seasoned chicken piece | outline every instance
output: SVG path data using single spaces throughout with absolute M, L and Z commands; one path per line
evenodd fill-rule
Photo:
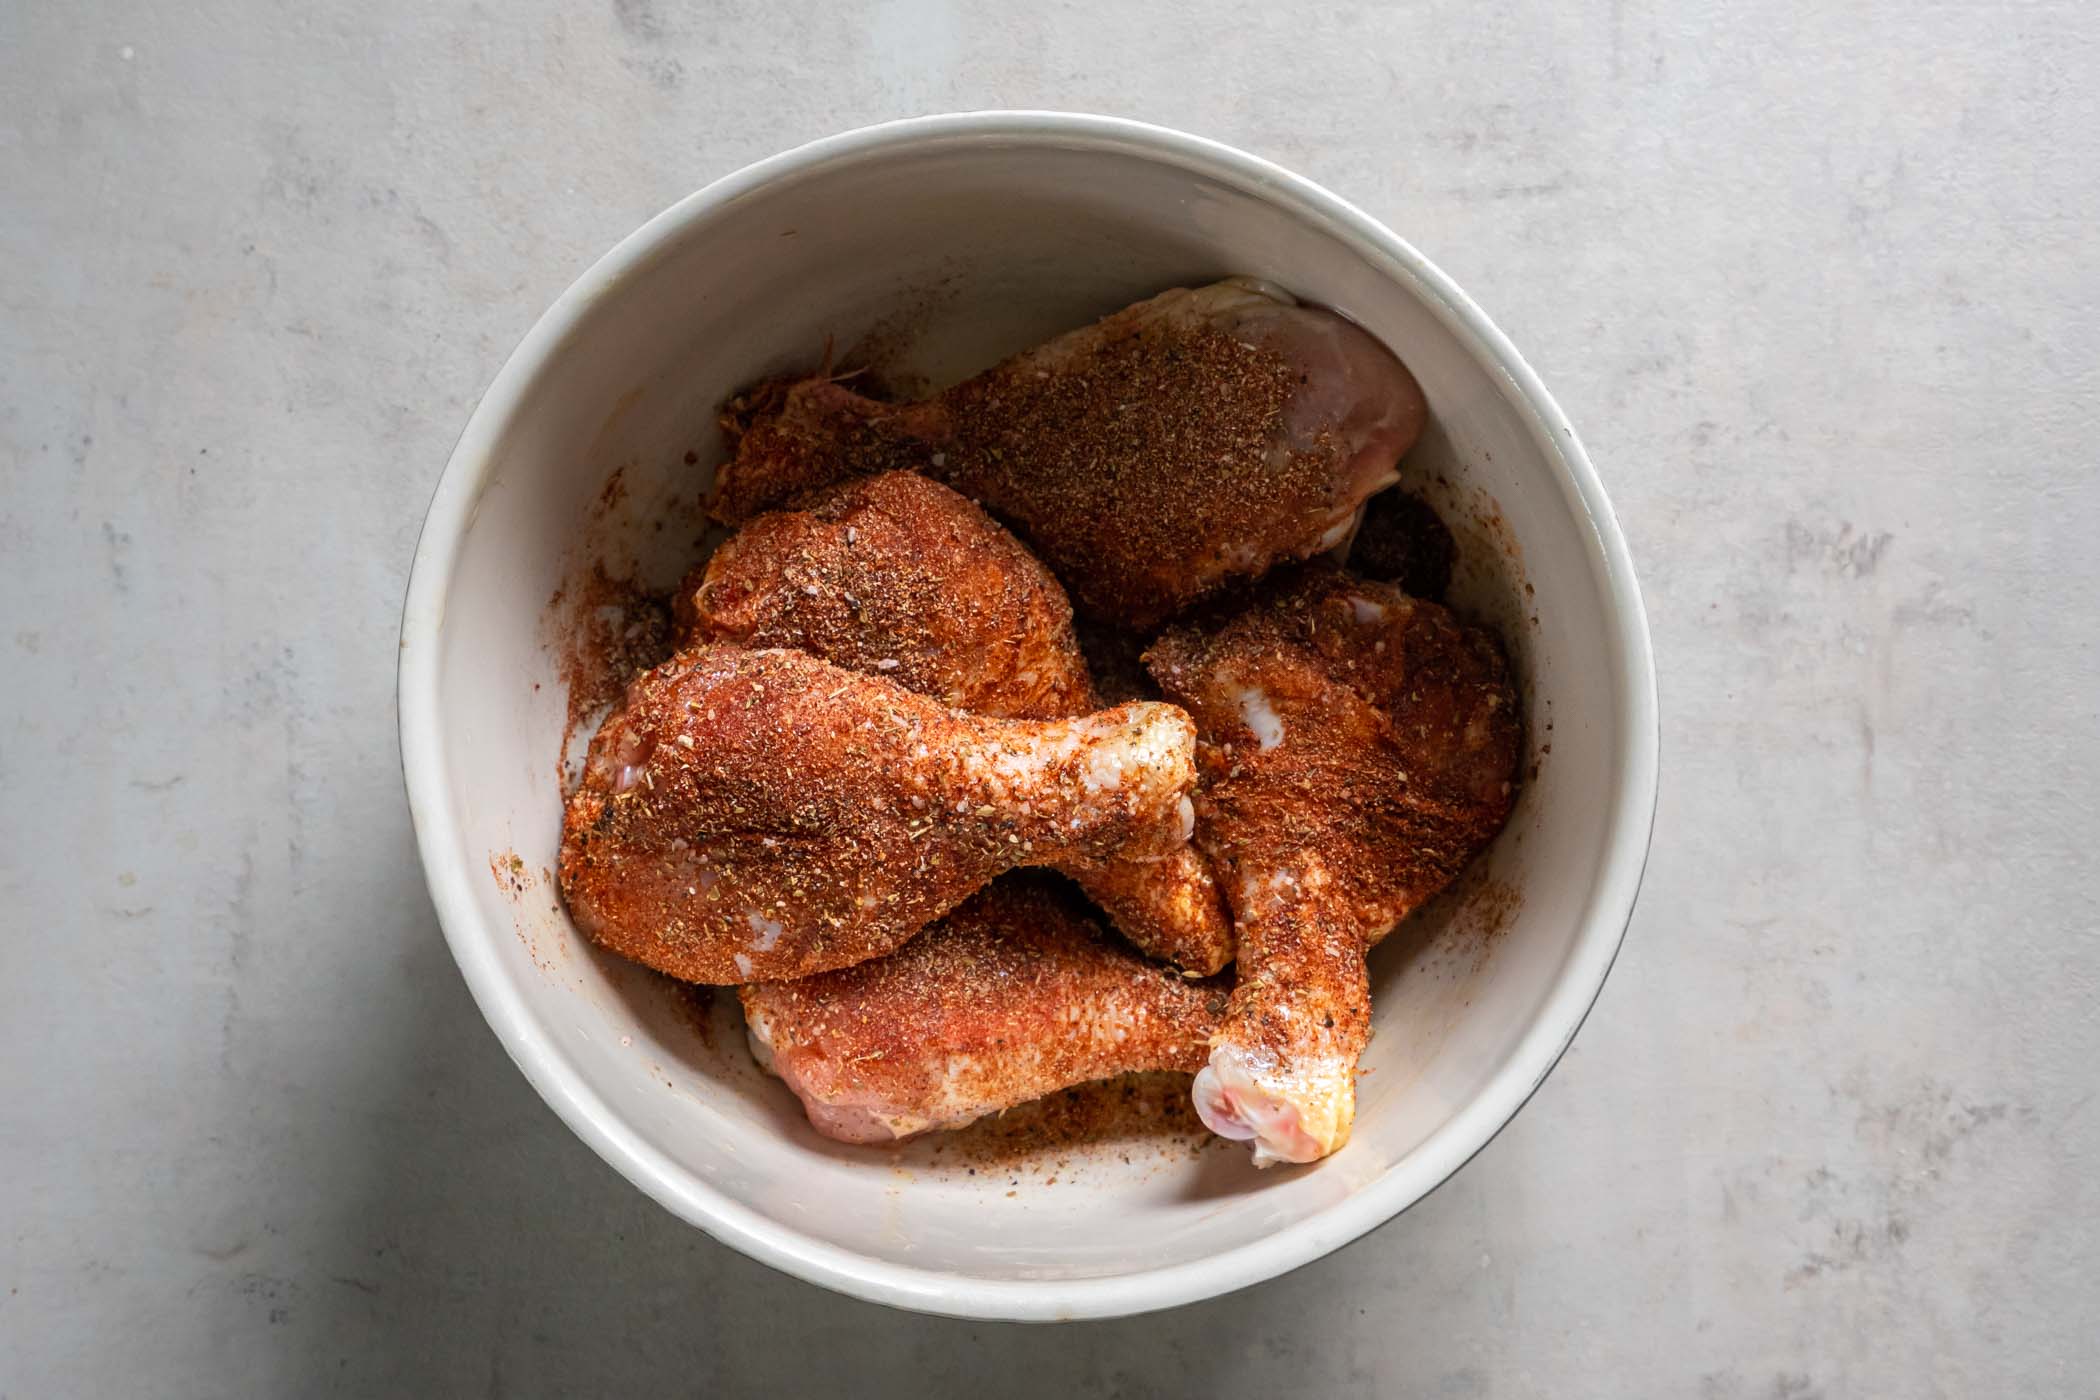
M 963 714 L 885 680 L 840 669 L 796 652 L 702 645 L 638 677 L 591 744 L 581 786 L 566 806 L 559 878 L 578 927 L 614 951 L 688 981 L 723 984 L 804 976 L 886 954 L 1006 869 L 1086 858 L 1165 856 L 1186 842 L 1191 821 L 1194 729 L 1182 711 L 1162 704 L 1127 705 L 1069 721 L 1002 721 Z
M 880 675 L 953 708 L 1004 718 L 1059 719 L 1099 708 L 1073 633 L 1071 609 L 1062 586 L 1014 537 L 959 494 L 931 480 L 900 471 L 841 483 L 789 508 L 753 518 L 715 552 L 696 586 L 686 588 L 697 636 L 750 647 L 792 647 L 848 669 Z
M 1367 496 L 1396 479 L 1396 463 L 1419 435 L 1427 409 L 1407 369 L 1371 335 L 1333 312 L 1302 305 L 1267 284 L 1235 279 L 1194 289 L 1173 289 L 1017 357 L 932 399 L 905 405 L 874 403 L 826 376 L 764 385 L 727 406 L 723 420 L 735 453 L 721 471 L 713 511 L 732 524 L 810 487 L 848 476 L 900 468 L 924 471 L 954 486 L 1012 523 L 1068 586 L 1083 613 L 1146 629 L 1223 586 L 1342 543 Z
M 1201 1067 L 1227 998 L 1223 982 L 1192 983 L 1136 956 L 1106 936 L 1075 899 L 1044 878 L 1002 877 L 888 957 L 802 980 L 745 986 L 740 992 L 755 1057 L 796 1092 L 817 1132 L 843 1142 L 878 1142 L 946 1129 L 1083 1082 L 1144 1070 L 1192 1072 Z
M 1494 638 L 1461 625 L 1444 608 L 1339 572 L 1320 569 L 1212 632 L 1172 629 L 1148 653 L 1149 666 L 1167 696 L 1189 709 L 1201 731 L 1197 840 L 1211 856 L 1234 914 L 1239 947 L 1238 986 L 1194 1096 L 1203 1121 L 1222 1136 L 1253 1141 L 1256 1164 L 1318 1159 L 1345 1143 L 1354 1111 L 1354 1068 L 1370 1033 L 1365 952 L 1403 917 L 1451 881 L 1500 829 L 1510 809 L 1520 735 L 1516 696 Z
M 1069 604 L 1057 580 L 1009 533 L 953 490 L 911 473 L 888 473 L 824 488 L 798 507 L 756 517 L 718 550 L 687 597 L 694 637 L 757 647 L 788 647 L 864 673 L 880 675 L 957 708 L 1001 719 L 1067 718 L 1101 708 L 1074 638 Z M 1139 949 L 1206 976 L 1232 959 L 1231 930 L 1206 859 L 1186 844 L 1162 856 L 1096 858 L 1082 851 L 1053 863 L 1081 883 Z

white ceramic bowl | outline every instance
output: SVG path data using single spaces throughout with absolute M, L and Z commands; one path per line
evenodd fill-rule
M 722 179 L 658 216 L 589 269 L 536 324 L 475 411 L 437 489 L 419 544 L 402 627 L 399 702 L 406 783 L 428 880 L 451 947 L 478 1004 L 516 1062 L 569 1126 L 643 1191 L 722 1241 L 806 1280 L 902 1307 L 977 1317 L 1044 1319 L 1124 1314 L 1188 1302 L 1269 1278 L 1335 1249 L 1404 1209 L 1449 1176 L 1510 1119 L 1563 1053 L 1600 989 L 1631 913 L 1648 843 L 1657 778 L 1657 714 L 1649 639 L 1629 557 L 1598 479 L 1556 404 L 1488 318 L 1413 248 L 1351 205 L 1278 167 L 1215 143 L 1122 120 L 1043 113 L 986 113 L 902 121 L 816 142 Z M 939 384 L 1161 288 L 1237 273 L 1258 275 L 1355 318 L 1397 351 L 1423 383 L 1435 423 L 1404 469 L 1459 530 L 1465 557 L 1454 600 L 1502 627 L 1526 690 L 1536 775 L 1480 869 L 1374 958 L 1375 1028 L 1352 1141 L 1325 1164 L 1255 1174 L 1242 1151 L 1076 1163 L 1053 1188 L 918 1155 L 839 1147 L 811 1135 L 785 1091 L 750 1070 L 734 1037 L 705 1044 L 648 977 L 588 948 L 561 913 L 546 873 L 556 862 L 564 698 L 547 600 L 595 557 L 666 585 L 695 554 L 694 504 L 719 449 L 712 416 L 727 391 L 765 373 L 807 366 L 827 341 L 885 346 L 890 361 Z

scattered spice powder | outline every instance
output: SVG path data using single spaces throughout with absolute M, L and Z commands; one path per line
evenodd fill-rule
M 575 736 L 619 701 L 632 678 L 667 659 L 671 652 L 671 610 L 668 596 L 649 590 L 633 580 L 613 577 L 599 561 L 583 576 L 557 592 L 548 607 L 549 616 L 566 620 L 558 627 L 557 672 L 568 693 L 562 752 L 568 752 Z
M 995 1170 L 1053 1174 L 1046 1186 L 1087 1162 L 1119 1159 L 1126 1163 L 1150 1154 L 1168 1162 L 1193 1157 L 1221 1141 L 1209 1134 L 1195 1114 L 1186 1075 L 1156 1071 L 1083 1084 L 984 1119 L 932 1141 L 930 1155 L 938 1162 L 964 1168 L 967 1174 Z

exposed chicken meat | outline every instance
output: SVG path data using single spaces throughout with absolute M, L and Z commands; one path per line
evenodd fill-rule
M 756 517 L 715 553 L 698 585 L 686 590 L 694 637 L 758 647 L 788 647 L 864 673 L 878 675 L 977 715 L 1017 719 L 1069 717 L 1100 708 L 1074 637 L 1069 604 L 1058 581 L 1005 530 L 955 491 L 911 473 L 886 473 L 822 489 L 797 507 Z M 1081 883 L 1123 932 L 1145 952 L 1207 976 L 1232 958 L 1231 930 L 1207 862 L 1193 847 L 1183 846 L 1161 856 L 1097 858 L 1081 850 L 1053 863 Z
M 755 1055 L 796 1093 L 818 1132 L 846 1142 L 877 1142 L 950 1127 L 1080 1083 L 1139 1070 L 1193 1071 L 1201 1066 L 1227 999 L 1224 983 L 1190 983 L 1120 948 L 1053 882 L 1039 877 L 1011 876 L 994 883 L 888 957 L 806 979 L 745 986 L 740 992 Z
M 1501 653 L 1488 633 L 1461 626 L 1445 608 L 1324 568 L 1311 573 L 1214 631 L 1172 628 L 1147 655 L 1165 695 L 1189 709 L 1201 731 L 1197 840 L 1210 853 L 1233 910 L 1239 946 L 1238 985 L 1194 1096 L 1205 1123 L 1225 1137 L 1253 1140 L 1256 1163 L 1315 1160 L 1345 1143 L 1353 1116 L 1355 1064 L 1369 1036 L 1366 949 L 1452 879 L 1497 833 L 1510 810 L 1520 734 L 1516 700 Z
M 734 524 L 801 491 L 846 476 L 907 467 L 941 478 L 1016 525 L 1091 615 L 1146 629 L 1226 584 L 1340 544 L 1354 527 L 1363 500 L 1396 478 L 1395 465 L 1420 432 L 1426 407 L 1412 375 L 1378 341 L 1334 312 L 1302 305 L 1266 284 L 1238 280 L 1168 291 L 1017 357 L 932 399 L 900 406 L 876 403 L 825 377 L 769 384 L 732 403 L 723 417 L 736 451 L 720 474 L 714 512 Z
M 1137 704 L 1061 721 L 1006 721 L 970 716 L 884 680 L 840 669 L 796 652 L 702 645 L 639 677 L 590 745 L 582 784 L 566 808 L 560 876 L 569 908 L 583 931 L 617 952 L 686 980 L 722 984 L 802 976 L 860 962 L 890 951 L 1007 868 L 1088 858 L 1165 856 L 1187 841 L 1194 733 L 1187 716 L 1169 705 Z

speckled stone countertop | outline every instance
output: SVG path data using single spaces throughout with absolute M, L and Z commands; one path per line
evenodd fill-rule
M 806 1394 L 1630 1396 L 2091 1395 L 2100 1365 L 2100 940 L 2095 919 L 2100 429 L 2100 49 L 2087 7 L 1611 3 L 1371 6 L 879 3 L 198 4 L 15 5 L 0 27 L 0 891 L 0 1395 Z M 569 1135 L 511 1066 L 468 1000 L 425 899 L 400 785 L 391 698 L 398 607 L 422 509 L 471 404 L 536 315 L 599 251 L 703 181 L 798 141 L 894 115 L 987 105 L 1126 113 L 1211 135 L 1278 159 L 1358 201 L 1438 259 L 1524 349 L 1587 439 L 1642 567 L 1662 676 L 1665 778 L 1648 884 L 1618 968 L 1570 1057 L 1508 1132 L 1416 1210 L 1341 1253 L 1270 1285 L 1158 1317 L 1045 1330 L 888 1313 L 780 1277 L 672 1221 Z

